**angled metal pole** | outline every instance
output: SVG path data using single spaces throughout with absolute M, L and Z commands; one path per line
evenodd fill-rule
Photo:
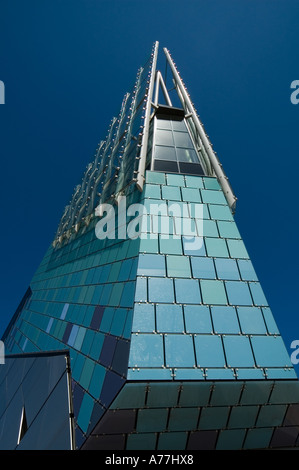
M 203 144 L 205 148 L 213 168 L 226 197 L 226 198 L 231 209 L 234 211 L 237 199 L 233 192 L 226 176 L 218 159 L 213 150 L 204 130 L 191 101 L 183 83 L 176 69 L 176 67 L 170 55 L 168 50 L 164 48 L 164 52 L 172 71 L 173 77 L 189 110 L 192 114 L 192 118 L 197 129 Z
M 148 91 L 145 114 L 144 122 L 144 126 L 141 145 L 139 163 L 137 175 L 137 180 L 136 184 L 138 189 L 141 191 L 143 190 L 145 175 L 144 176 L 145 170 L 147 153 L 148 141 L 149 129 L 152 100 L 155 79 L 156 73 L 156 68 L 159 42 L 157 41 L 155 44 L 153 55 L 152 67 L 149 86 Z

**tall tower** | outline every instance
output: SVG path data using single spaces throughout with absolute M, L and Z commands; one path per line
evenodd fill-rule
M 236 198 L 205 131 L 169 51 L 164 49 L 168 79 L 157 69 L 159 44 L 155 42 L 150 58 L 139 70 L 133 90 L 124 97 L 119 115 L 112 120 L 105 139 L 100 143 L 94 156 L 63 214 L 56 234 L 3 338 L 11 360 L 68 350 L 71 379 L 71 404 L 74 414 L 74 447 L 79 449 L 150 450 L 242 449 L 296 447 L 299 431 L 299 385 L 294 369 L 234 219 Z M 0 415 L 0 433 L 6 427 Z M 26 448 L 26 432 L 21 442 Z

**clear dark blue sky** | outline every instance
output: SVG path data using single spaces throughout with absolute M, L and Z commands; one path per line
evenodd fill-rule
M 92 159 L 98 142 L 105 137 L 109 121 L 119 110 L 124 93 L 133 85 L 138 67 L 143 64 L 156 40 L 169 49 L 180 71 L 202 120 L 238 198 L 236 220 L 288 349 L 292 340 L 299 339 L 298 276 L 298 207 L 299 105 L 290 103 L 291 82 L 299 78 L 298 47 L 299 1 L 291 0 L 170 0 L 2 0 L 0 8 L 0 80 L 4 81 L 6 89 L 6 104 L 0 106 L 1 224 L 0 258 L 1 262 L 0 337 L 6 327 L 55 233 L 61 215 L 88 162 Z

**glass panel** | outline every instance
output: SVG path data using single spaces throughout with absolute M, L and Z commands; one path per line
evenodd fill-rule
M 196 429 L 199 412 L 199 408 L 173 408 L 170 412 L 170 416 L 168 426 L 169 431 L 184 431 L 184 430 L 188 431 L 192 429 Z M 172 433 L 168 435 L 172 436 Z
M 260 408 L 256 406 L 236 406 L 238 407 L 233 407 L 230 416 L 228 427 L 233 428 L 238 428 L 242 429 L 254 426 L 257 414 Z
M 252 336 L 251 341 L 257 365 L 260 367 L 292 367 L 291 361 L 284 344 L 282 338 L 279 336 Z
M 203 236 L 208 237 L 219 237 L 217 227 L 216 222 L 217 221 L 204 219 L 203 222 Z
M 185 176 L 181 175 L 168 174 L 166 175 L 167 181 L 167 185 L 174 186 L 180 186 L 184 187 L 185 186 L 185 182 L 184 177 Z
M 129 367 L 162 367 L 164 364 L 163 337 L 159 335 L 149 334 L 140 334 L 138 335 L 132 335 L 131 340 L 131 344 L 129 362 Z
M 137 432 L 157 432 L 162 431 L 166 429 L 168 414 L 168 409 L 141 409 L 138 413 L 138 417 L 136 429 Z
M 162 198 L 165 200 L 181 201 L 181 194 L 180 189 L 179 187 L 169 186 L 163 186 L 162 189 Z
M 201 177 L 193 176 L 186 175 L 185 177 L 186 187 L 193 188 L 203 188 L 203 181 Z
M 155 184 L 149 184 L 147 183 L 144 188 L 143 195 L 146 198 L 151 198 L 160 199 L 161 197 L 160 186 Z
M 182 197 L 183 201 L 190 202 L 196 202 L 201 203 L 201 199 L 199 190 L 195 188 L 182 188 Z
M 238 264 L 242 279 L 246 281 L 258 281 L 258 279 L 253 267 L 251 261 L 246 259 L 247 260 L 238 260 Z
M 265 306 L 269 305 L 268 304 L 262 289 L 260 283 L 256 282 L 257 283 L 251 283 L 253 282 L 249 283 L 249 284 L 251 292 L 254 302 L 255 305 Z
M 160 248 L 160 252 L 166 254 L 182 254 L 182 243 L 181 238 L 170 238 L 172 237 L 167 238 L 163 238 L 163 234 L 159 236 Z
M 229 407 L 209 407 L 201 409 L 202 410 L 198 427 L 203 430 L 212 429 L 210 430 L 225 428 L 227 422 L 230 409 Z
M 229 256 L 225 240 L 224 239 L 212 238 L 205 238 L 205 242 L 208 256 L 217 257 L 226 257 L 228 258 Z
M 248 254 L 243 241 L 241 240 L 239 240 L 227 239 L 227 243 L 231 258 L 249 258 Z
M 217 307 L 212 307 L 211 309 L 214 328 L 215 333 L 228 334 L 226 333 L 236 334 L 240 333 L 240 329 L 236 312 L 234 307 L 221 306 Z
M 240 239 L 241 237 L 239 231 L 235 222 L 231 221 L 226 221 L 219 220 L 217 223 L 219 231 L 221 237 L 227 238 Z
M 229 207 L 227 206 L 216 205 L 210 204 L 209 206 L 210 214 L 212 219 L 221 220 L 232 220 L 233 222 L 233 216 Z
M 139 433 L 137 434 L 128 434 L 127 439 L 126 450 L 151 450 L 156 448 L 156 440 L 157 438 L 155 433 Z
M 217 178 L 213 178 L 209 177 L 208 179 L 207 177 L 203 179 L 204 183 L 206 189 L 220 190 L 221 188 L 218 182 Z
M 214 266 L 213 259 L 204 257 L 190 257 L 191 261 L 193 277 L 200 279 L 215 279 L 216 275 Z
M 256 307 L 240 307 L 237 309 L 242 333 L 249 334 L 268 334 L 266 329 L 265 324 L 262 313 L 260 309 Z
M 194 352 L 193 341 L 191 336 L 173 334 L 165 336 L 165 347 L 166 367 L 194 367 L 196 363 L 195 361 Z
M 135 301 L 146 302 L 147 300 L 147 278 L 138 277 L 136 280 L 135 300 Z
M 196 305 L 184 305 L 184 311 L 186 330 L 187 333 L 212 333 L 213 329 L 210 315 L 210 311 L 208 306 Z
M 169 147 L 157 146 L 156 144 L 154 151 L 154 158 L 158 160 L 169 161 L 176 161 L 176 155 L 174 147 Z
M 206 254 L 205 246 L 203 242 L 203 238 L 199 237 L 182 237 L 184 252 L 185 255 L 198 256 L 205 256 Z
M 186 126 L 184 120 L 178 120 L 172 119 L 171 121 L 173 130 L 182 131 L 186 131 Z
M 156 118 L 157 128 L 162 129 L 167 129 L 171 130 L 171 121 L 167 119 L 162 119 Z
M 228 335 L 223 337 L 224 346 L 227 360 L 228 367 L 254 367 L 255 364 L 249 339 L 244 336 L 238 336 L 234 335 L 230 336 Z
M 221 259 L 217 258 L 219 259 L 215 259 L 215 264 L 217 272 L 218 278 L 220 279 L 235 280 L 240 279 L 238 268 L 236 261 L 233 259 L 224 259 L 226 258 Z
M 139 258 L 138 265 L 137 275 L 152 276 L 166 276 L 165 263 L 165 257 L 160 255 L 150 254 L 140 254 Z
M 235 305 L 252 305 L 252 300 L 248 286 L 248 284 L 244 282 L 240 281 L 225 281 L 226 288 L 229 301 L 230 304 Z
M 245 435 L 246 430 L 242 430 L 238 429 L 239 430 L 223 430 L 221 431 L 217 441 L 216 450 L 238 450 L 243 447 L 242 446 Z
M 156 383 L 152 382 L 148 388 L 147 398 L 146 402 L 146 406 L 155 408 L 168 407 L 176 406 L 178 398 L 179 390 L 179 385 L 173 382 Z
M 157 253 L 159 252 L 158 241 L 158 235 L 152 234 L 148 234 L 144 236 L 146 237 L 141 236 L 140 239 L 140 245 L 139 249 L 140 253 Z
M 267 406 L 262 406 L 259 413 L 256 425 L 257 427 L 276 426 L 281 426 L 283 422 L 287 407 L 287 405 L 281 404 L 274 405 L 272 404 L 271 406 L 265 405 Z
M 226 205 L 227 203 L 226 199 L 222 191 L 207 190 L 203 190 L 202 188 L 201 193 L 202 199 L 204 203 L 217 204 L 222 204 Z
M 201 298 L 200 293 L 199 284 L 197 280 L 189 279 L 174 279 L 175 285 L 176 301 L 177 303 L 194 304 L 201 303 Z
M 186 132 L 173 131 L 174 142 L 176 147 L 191 148 L 193 148 L 193 145 L 190 137 L 188 133 Z
M 200 280 L 201 289 L 202 293 L 203 303 L 214 305 L 227 305 L 227 300 L 224 285 L 222 281 L 214 280 Z
M 212 335 L 199 335 L 194 337 L 195 347 L 197 362 L 198 367 L 225 367 L 225 360 L 221 338 L 220 336 Z
M 132 332 L 151 332 L 155 331 L 155 318 L 154 305 L 150 304 L 135 304 L 134 311 L 133 319 Z
M 185 257 L 173 255 L 169 255 L 166 257 L 167 267 L 167 273 L 168 277 L 185 277 L 190 278 L 191 276 L 191 271 L 190 266 L 189 257 Z
M 179 162 L 198 163 L 199 161 L 198 157 L 195 151 L 195 150 L 188 148 L 189 149 L 180 148 L 176 148 L 176 150 L 177 158 Z
M 165 175 L 162 173 L 147 171 L 146 172 L 146 181 L 147 183 L 162 184 L 162 185 L 165 184 Z
M 272 313 L 270 309 L 271 308 L 265 307 L 267 308 L 262 308 L 262 310 L 266 324 L 269 334 L 280 334 L 279 330 L 275 321 Z
M 157 450 L 180 450 L 178 449 L 184 450 L 185 448 L 188 435 L 186 432 L 170 432 L 172 433 L 166 432 L 168 433 L 160 433 L 157 448 Z
M 157 332 L 164 332 L 168 333 L 175 332 L 184 332 L 184 327 L 182 307 L 179 305 L 169 304 L 156 305 L 156 312 Z
M 266 448 L 269 446 L 273 432 L 273 428 L 264 428 L 260 429 L 250 429 L 248 430 L 244 445 L 244 449 L 253 449 L 262 448 L 260 449 Z
M 157 129 L 155 133 L 155 139 L 154 137 L 155 144 L 161 145 L 172 146 L 174 145 L 173 136 L 172 132 L 168 130 L 165 130 Z
M 149 282 L 149 301 L 152 302 L 170 303 L 174 302 L 174 298 L 173 281 L 172 279 L 162 278 L 150 278 L 148 282 Z

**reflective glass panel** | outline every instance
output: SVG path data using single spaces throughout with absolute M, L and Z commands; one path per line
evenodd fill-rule
M 212 316 L 214 328 L 215 333 L 227 334 L 231 333 L 232 334 L 236 334 L 240 333 L 240 329 L 237 316 L 236 311 L 234 307 L 222 306 L 215 306 L 211 308 Z
M 176 152 L 178 161 L 181 162 L 198 163 L 199 160 L 195 150 L 194 150 L 190 148 L 176 148 Z
M 216 335 L 198 335 L 194 337 L 197 365 L 200 367 L 225 367 L 225 360 L 221 338 L 220 336 Z
M 201 199 L 199 190 L 195 188 L 182 188 L 182 197 L 183 201 L 188 202 L 196 202 L 201 203 Z
M 208 237 L 219 237 L 218 232 L 216 222 L 217 221 L 204 219 L 203 222 L 203 236 Z
M 184 252 L 185 255 L 198 256 L 205 256 L 206 254 L 205 246 L 203 240 L 203 238 L 199 237 L 182 237 Z
M 200 279 L 214 279 L 217 277 L 216 276 L 213 259 L 205 257 L 190 257 L 191 261 L 193 277 Z
M 226 238 L 240 239 L 241 237 L 239 231 L 235 222 L 233 221 L 226 221 L 219 220 L 217 223 L 219 231 L 221 237 Z
M 254 307 L 238 307 L 237 310 L 241 328 L 242 333 L 249 334 L 267 334 L 267 332 L 261 309 Z
M 225 283 L 228 297 L 229 301 L 230 304 L 235 305 L 252 305 L 252 300 L 248 286 L 248 284 L 244 282 L 240 281 L 226 281 Z
M 174 145 L 173 136 L 172 132 L 169 130 L 165 130 L 157 129 L 155 133 L 155 144 L 161 145 L 172 146 Z
M 280 334 L 279 331 L 279 330 L 275 321 L 272 313 L 269 307 L 265 307 L 267 308 L 262 308 L 262 310 L 266 324 L 268 332 L 271 334 Z
M 203 303 L 213 305 L 227 305 L 227 300 L 224 285 L 222 281 L 214 280 L 201 280 L 200 283 L 202 295 Z
M 174 142 L 176 147 L 191 148 L 193 148 L 193 145 L 190 137 L 188 133 L 186 132 L 173 131 Z
M 280 367 L 291 366 L 291 361 L 284 344 L 281 336 L 252 336 L 251 341 L 257 365 L 261 367 Z
M 141 334 L 137 335 L 133 334 L 131 338 L 131 342 L 129 362 L 129 367 L 162 367 L 164 364 L 163 341 L 163 337 L 159 335 L 147 334 Z
M 235 335 L 224 335 L 223 339 L 227 363 L 229 367 L 254 367 L 255 365 L 254 359 L 250 343 L 249 338 L 245 336 Z
M 149 284 L 149 301 L 152 302 L 170 303 L 174 302 L 174 297 L 173 280 L 166 278 L 151 278 L 148 280 Z
M 227 243 L 230 255 L 233 258 L 249 258 L 248 254 L 243 241 L 242 240 L 232 239 L 227 239 Z
M 233 220 L 233 216 L 229 207 L 228 206 L 216 205 L 210 204 L 209 206 L 210 214 L 212 219 L 221 220 Z
M 258 281 L 258 279 L 254 269 L 251 261 L 247 259 L 242 259 L 244 260 L 238 260 L 238 264 L 242 279 L 248 281 Z
M 186 329 L 186 333 L 212 333 L 213 331 L 209 307 L 201 305 L 184 305 L 184 313 Z
M 266 306 L 268 305 L 264 293 L 260 284 L 261 283 L 255 282 L 256 283 L 250 282 L 249 284 L 251 292 L 254 302 L 255 305 Z
M 158 146 L 157 144 L 155 147 L 154 154 L 154 158 L 159 160 L 168 161 L 166 160 L 176 161 L 176 155 L 174 147 Z
M 238 268 L 236 261 L 234 259 L 218 258 L 216 259 L 215 260 L 215 264 L 218 277 L 220 279 L 235 280 L 240 279 Z
M 167 185 L 176 186 L 185 186 L 184 176 L 182 175 L 171 174 L 167 174 L 166 177 L 167 181 Z
M 165 346 L 166 366 L 173 367 L 192 367 L 196 364 L 194 354 L 194 348 L 193 343 L 192 336 L 172 334 L 165 336 Z
M 165 263 L 165 257 L 161 255 L 149 254 L 141 254 L 139 255 L 137 275 L 152 276 L 166 276 Z
M 206 177 L 204 179 L 203 177 L 204 184 L 206 189 L 218 190 L 222 189 L 221 188 L 217 179 L 218 178 Z
M 205 238 L 205 242 L 208 256 L 217 257 L 229 257 L 229 256 L 225 240 L 224 239 L 216 238 Z
M 174 279 L 175 285 L 176 302 L 179 303 L 194 304 L 201 303 L 201 297 L 200 293 L 199 284 L 197 280 L 191 279 Z
M 194 176 L 190 175 L 186 175 L 185 177 L 186 187 L 193 188 L 203 188 L 203 181 L 201 177 Z
M 163 186 L 162 189 L 162 198 L 165 200 L 181 201 L 181 194 L 180 189 L 179 187 L 171 186 Z
M 182 306 L 173 304 L 157 304 L 156 307 L 156 317 L 157 331 L 160 332 L 172 333 L 175 332 L 184 332 L 184 326 L 183 317 Z
M 182 254 L 182 244 L 181 237 L 177 238 L 166 237 L 164 239 L 162 234 L 159 237 L 160 248 L 160 252 L 166 254 Z
M 189 257 L 185 257 L 173 255 L 169 255 L 166 257 L 167 269 L 167 275 L 170 277 L 185 277 L 190 278 L 191 276 L 191 271 L 190 266 Z
M 222 192 L 223 191 L 206 190 L 202 189 L 201 191 L 202 199 L 204 203 L 217 204 L 227 204 L 226 198 Z
M 134 309 L 133 319 L 132 332 L 151 332 L 155 331 L 155 319 L 154 304 L 135 304 Z

